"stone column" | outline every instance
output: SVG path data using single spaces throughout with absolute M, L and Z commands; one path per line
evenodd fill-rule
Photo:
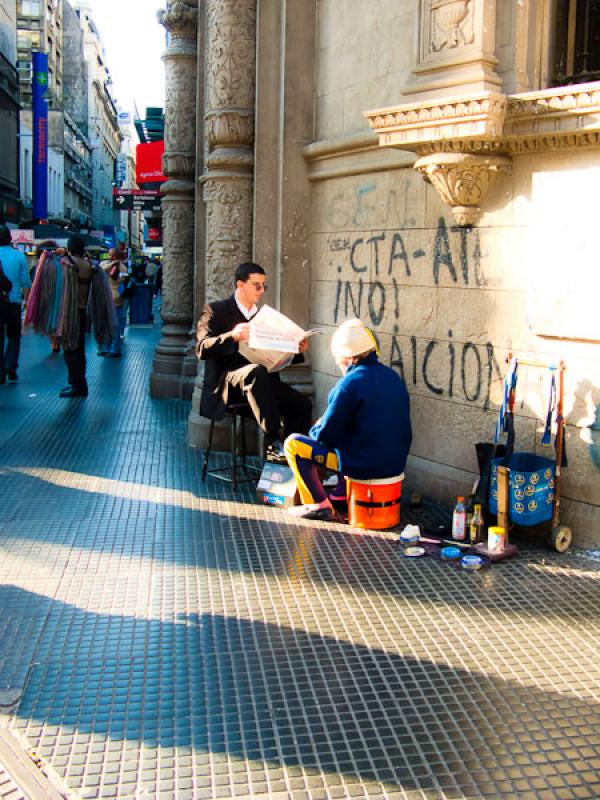
M 168 179 L 162 187 L 164 195 L 162 202 L 163 240 L 162 336 L 156 350 L 150 381 L 151 396 L 189 398 L 192 392 L 194 375 L 184 368 L 186 353 L 189 349 L 189 331 L 193 322 L 194 248 L 194 185 L 196 134 L 196 95 L 198 0 L 168 0 L 166 9 L 158 13 L 159 20 L 170 33 L 169 46 L 163 57 L 166 74 L 166 92 L 163 170 Z
M 256 0 L 206 0 L 205 93 L 205 136 L 208 149 L 205 172 L 201 180 L 206 211 L 205 240 L 205 293 L 207 302 L 227 297 L 234 289 L 234 273 L 238 264 L 252 258 L 253 193 L 253 153 L 256 52 Z M 205 447 L 209 421 L 198 415 L 202 380 L 202 364 L 200 364 L 192 401 L 192 409 L 188 423 L 188 442 L 196 447 Z M 219 436 L 216 446 L 223 446 L 226 438 Z

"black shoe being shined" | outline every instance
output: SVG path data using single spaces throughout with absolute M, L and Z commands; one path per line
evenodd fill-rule
M 286 459 L 283 444 L 279 439 L 275 439 L 267 444 L 265 454 L 266 460 L 281 463 L 286 463 Z

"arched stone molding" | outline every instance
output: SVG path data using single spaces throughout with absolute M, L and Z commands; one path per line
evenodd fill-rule
M 159 12 L 158 19 L 170 33 L 169 46 L 163 57 L 166 75 L 165 120 L 163 170 L 168 179 L 163 186 L 163 280 L 161 316 L 163 320 L 162 336 L 156 350 L 150 382 L 151 395 L 159 397 L 190 397 L 193 389 L 194 370 L 186 369 L 184 365 L 189 347 L 189 333 L 193 320 L 194 292 L 194 184 L 196 137 L 196 108 L 198 0 L 169 0 L 166 9 Z
M 205 226 L 205 296 L 207 302 L 226 297 L 234 290 L 233 279 L 236 265 L 252 257 L 255 86 L 256 74 L 256 0 L 206 0 L 205 37 L 205 107 L 204 124 L 206 148 L 205 169 L 201 182 L 206 213 Z M 200 362 L 192 398 L 192 409 L 188 422 L 188 442 L 196 447 L 205 447 L 209 421 L 201 417 L 199 411 L 204 366 Z M 222 446 L 226 439 L 222 431 L 216 432 L 215 447 Z

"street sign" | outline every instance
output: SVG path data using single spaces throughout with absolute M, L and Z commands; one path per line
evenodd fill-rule
M 113 208 L 125 211 L 160 211 L 161 207 L 160 203 L 161 199 L 161 195 L 158 191 L 125 189 L 113 189 Z

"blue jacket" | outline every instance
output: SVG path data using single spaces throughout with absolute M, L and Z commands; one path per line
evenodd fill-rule
M 20 303 L 22 288 L 31 288 L 31 283 L 27 267 L 27 263 L 24 255 L 13 247 L 9 245 L 4 246 L 0 246 L 0 263 L 6 276 L 12 283 L 12 289 L 8 297 L 10 303 Z
M 311 437 L 338 451 L 341 458 L 343 473 L 349 477 L 371 479 L 390 477 L 401 474 L 404 470 L 412 438 L 408 392 L 404 382 L 395 371 L 379 362 L 375 353 L 371 353 L 357 365 L 351 365 L 329 394 L 327 408 L 322 417 L 308 432 Z

